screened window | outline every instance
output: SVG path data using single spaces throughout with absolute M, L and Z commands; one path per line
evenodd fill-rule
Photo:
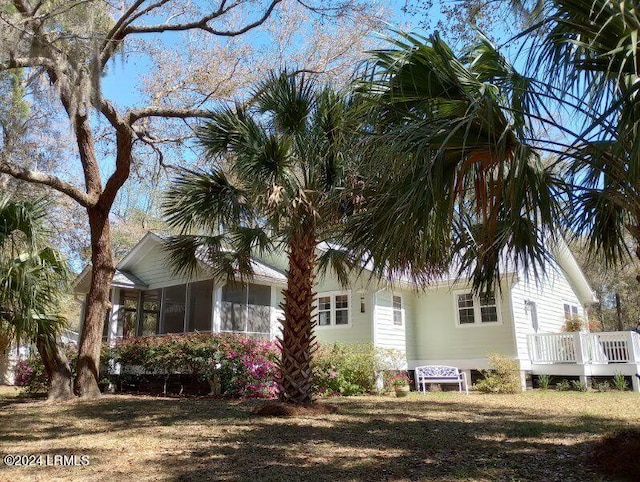
M 162 314 L 162 333 L 180 333 L 184 332 L 184 326 L 186 307 L 186 285 L 175 286 L 164 288 L 161 310 Z
M 162 290 L 151 290 L 142 292 L 142 311 L 140 315 L 140 320 L 138 330 L 138 335 L 145 336 L 154 335 L 158 333 L 159 318 L 160 310 L 160 302 L 162 295 Z
M 188 332 L 199 331 L 210 331 L 212 328 L 212 301 L 214 284 L 212 280 L 206 280 L 189 284 L 189 299 L 188 322 Z
M 479 296 L 475 296 L 471 293 L 460 293 L 456 295 L 457 320 L 459 325 L 489 324 L 500 322 L 496 297 L 494 293 L 489 293 Z
M 121 305 L 119 313 L 120 318 L 119 323 L 122 327 L 122 337 L 127 338 L 135 335 L 137 319 L 139 298 L 139 292 L 128 290 L 121 293 Z
M 402 296 L 393 295 L 393 321 L 394 325 L 401 326 L 402 324 Z
M 265 285 L 249 284 L 248 289 L 248 304 L 247 308 L 248 318 L 246 331 L 249 333 L 270 333 L 271 311 L 271 288 Z
M 336 292 L 334 293 L 322 293 L 318 298 L 318 309 L 316 319 L 318 326 L 342 326 L 350 324 L 350 297 L 348 293 L 342 292 Z
M 227 331 L 251 334 L 266 334 L 270 333 L 271 311 L 271 288 L 265 285 L 232 283 L 226 285 L 222 288 L 221 311 L 221 331 Z

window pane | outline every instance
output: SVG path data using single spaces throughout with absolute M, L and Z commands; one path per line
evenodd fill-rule
M 186 285 L 179 285 L 170 287 L 164 288 L 164 294 L 162 302 L 162 311 L 163 333 L 180 333 L 184 332 L 184 326 L 186 303 Z
M 525 311 L 527 314 L 530 321 L 531 325 L 535 332 L 537 332 L 539 328 L 536 303 L 531 301 L 525 301 Z
M 481 307 L 481 320 L 483 323 L 492 322 L 497 322 L 498 320 L 497 314 L 497 310 L 495 306 L 486 306 Z
M 324 312 L 319 312 L 318 319 L 318 325 L 322 326 L 326 326 L 330 325 L 330 314 L 329 310 Z
M 467 294 L 462 294 L 458 295 L 458 307 L 461 308 L 473 308 L 473 295 L 470 293 L 465 293 Z
M 135 310 L 125 309 L 123 319 L 123 330 L 122 334 L 123 338 L 128 338 L 135 335 L 135 329 L 137 318 L 137 311 Z
M 460 324 L 473 324 L 475 321 L 473 308 L 464 308 L 459 310 L 459 320 Z
M 398 326 L 402 325 L 402 298 L 399 296 L 393 296 L 393 319 L 394 325 L 398 325 Z
M 331 298 L 329 297 L 320 297 L 318 301 L 319 306 L 319 310 L 330 310 L 331 308 Z
M 271 289 L 269 286 L 253 284 L 249 284 L 248 289 L 248 324 L 247 331 L 255 333 L 270 333 L 271 302 Z
M 336 325 L 344 325 L 348 324 L 349 320 L 348 319 L 348 310 L 336 310 Z
M 331 297 L 318 297 L 318 308 L 319 306 L 318 315 L 318 326 L 326 326 L 330 325 Z
M 221 331 L 238 331 L 242 332 L 246 331 L 246 297 L 247 295 L 246 286 L 234 283 L 225 285 L 222 289 L 221 316 Z
M 566 319 L 570 319 L 572 315 L 571 312 L 571 306 L 568 304 L 564 304 L 564 311 L 565 317 Z
M 489 294 L 484 294 L 480 296 L 480 302 L 481 306 L 494 305 L 496 304 L 495 295 L 492 293 L 487 293 Z
M 578 307 L 576 306 L 572 306 L 572 315 L 574 316 L 578 316 Z
M 213 280 L 206 280 L 190 284 L 189 309 L 188 331 L 210 331 L 212 322 L 212 310 Z
M 337 295 L 335 298 L 335 306 L 336 310 L 335 317 L 335 321 L 336 325 L 344 325 L 349 323 L 348 317 L 349 310 L 348 303 L 348 295 Z
M 154 335 L 158 333 L 159 317 L 159 308 L 162 290 L 150 290 L 142 292 L 142 301 L 143 311 L 141 317 L 141 323 L 139 329 L 139 335 L 144 336 Z

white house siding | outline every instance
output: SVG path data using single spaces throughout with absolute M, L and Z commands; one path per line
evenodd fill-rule
M 416 343 L 409 343 L 411 355 L 409 361 L 410 368 L 418 365 L 430 363 L 451 363 L 465 369 L 486 368 L 486 358 L 489 353 L 498 353 L 508 356 L 516 356 L 516 350 L 508 287 L 503 287 L 502 295 L 498 294 L 501 323 L 466 326 L 458 326 L 456 311 L 455 294 L 461 287 L 446 287 L 433 288 L 415 296 L 415 319 L 413 329 Z
M 124 269 L 143 281 L 148 285 L 149 289 L 153 289 L 186 283 L 188 280 L 181 276 L 177 276 L 170 267 L 168 261 L 168 255 L 159 244 L 153 244 L 144 255 L 139 258 L 128 263 Z
M 535 302 L 538 321 L 538 333 L 557 333 L 561 331 L 565 322 L 564 306 L 567 302 L 578 306 L 578 315 L 584 317 L 584 309 L 561 268 L 555 263 L 547 267 L 547 276 L 536 282 L 532 275 L 527 280 L 523 275 L 513 286 L 511 293 L 517 350 L 517 355 L 520 360 L 523 369 L 528 369 L 530 363 L 529 358 L 527 336 L 535 332 L 525 309 L 525 301 Z
M 375 293 L 375 333 L 374 338 L 376 346 L 382 348 L 398 350 L 406 353 L 406 321 L 411 313 L 407 313 L 406 304 L 406 297 L 401 293 L 384 290 Z M 397 295 L 402 296 L 402 304 L 403 318 L 402 325 L 394 325 L 393 314 L 393 295 Z
M 373 331 L 372 327 L 373 311 L 373 305 L 372 290 L 366 290 L 366 283 L 353 276 L 348 288 L 345 288 L 331 275 L 324 277 L 319 277 L 316 281 L 315 291 L 320 295 L 327 292 L 345 292 L 350 294 L 349 319 L 349 325 L 341 326 L 316 326 L 315 332 L 317 340 L 321 343 L 328 344 L 337 342 L 346 343 L 373 343 Z M 361 313 L 361 294 L 364 290 L 365 312 Z

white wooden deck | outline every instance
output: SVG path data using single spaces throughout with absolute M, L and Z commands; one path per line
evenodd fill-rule
M 635 332 L 613 332 L 591 333 L 576 332 L 529 335 L 528 339 L 531 367 L 533 375 L 546 374 L 560 376 L 578 376 L 585 384 L 588 377 L 597 376 L 613 376 L 618 373 L 627 376 L 631 376 L 634 391 L 640 392 L 640 380 L 637 375 L 640 374 L 640 335 Z

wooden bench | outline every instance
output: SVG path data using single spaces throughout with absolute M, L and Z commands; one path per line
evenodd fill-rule
M 447 383 L 453 383 L 458 384 L 459 391 L 465 390 L 466 394 L 468 394 L 468 388 L 466 374 L 458 369 L 458 367 L 437 365 L 429 365 L 427 366 L 423 366 L 415 367 L 415 380 L 416 390 L 422 392 L 426 392 L 426 385 L 429 383 L 436 383 L 440 384 Z

